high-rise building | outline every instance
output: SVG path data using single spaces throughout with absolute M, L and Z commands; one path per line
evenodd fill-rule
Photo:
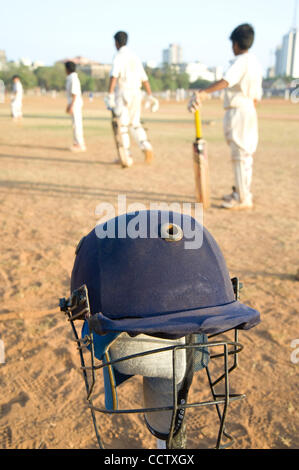
M 277 47 L 275 53 L 275 74 L 276 76 L 280 76 L 283 75 L 282 58 L 282 47 L 281 45 Z
M 177 44 L 170 44 L 168 48 L 163 50 L 162 59 L 162 60 L 164 64 L 173 65 L 181 64 L 183 62 L 182 57 L 182 47 Z
M 295 78 L 299 78 L 299 32 L 297 28 L 292 28 L 290 32 L 283 36 L 282 44 L 276 49 L 275 74 L 279 76 L 289 76 Z
M 299 78 L 299 33 L 298 29 L 296 29 L 293 34 L 292 54 L 291 69 L 291 76 L 294 78 Z

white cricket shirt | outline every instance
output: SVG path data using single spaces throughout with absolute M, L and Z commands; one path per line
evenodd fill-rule
M 260 100 L 262 96 L 262 80 L 263 74 L 261 66 L 254 54 L 248 52 L 237 56 L 233 61 L 231 65 L 225 74 L 223 79 L 227 81 L 229 85 L 225 90 L 224 101 L 224 108 L 237 107 L 245 105 L 254 100 Z
M 16 81 L 18 82 L 14 82 L 13 87 L 13 91 L 15 95 L 15 100 L 21 101 L 23 96 L 23 87 L 20 81 Z
M 67 101 L 69 105 L 72 101 L 72 95 L 76 95 L 75 106 L 82 106 L 82 101 L 81 86 L 79 78 L 77 72 L 72 72 L 74 73 L 69 74 L 66 79 L 66 87 Z
M 143 82 L 148 80 L 148 78 L 141 61 L 127 46 L 122 46 L 115 55 L 111 71 L 110 76 L 118 79 L 117 86 L 121 91 L 136 91 L 140 89 Z

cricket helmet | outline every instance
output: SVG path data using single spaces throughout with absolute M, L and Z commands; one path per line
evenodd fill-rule
M 237 367 L 237 354 L 243 349 L 238 340 L 238 330 L 251 328 L 260 322 L 260 316 L 258 311 L 239 302 L 235 281 L 233 286 L 224 258 L 218 245 L 207 229 L 191 216 L 170 211 L 150 211 L 123 214 L 97 226 L 79 242 L 71 277 L 71 296 L 67 299 L 60 299 L 60 308 L 68 315 L 79 350 L 89 405 L 99 446 L 103 448 L 96 422 L 95 411 L 103 413 L 129 413 L 137 410 L 118 410 L 117 385 L 131 377 L 117 372 L 116 361 L 111 361 L 109 347 L 121 333 L 126 332 L 132 337 L 142 334 L 169 339 L 186 338 L 186 355 L 188 364 L 179 396 L 173 396 L 173 405 L 167 408 L 173 411 L 172 425 L 168 436 L 164 437 L 170 449 L 181 430 L 186 407 L 211 406 L 216 408 L 220 422 L 216 448 L 227 447 L 221 441 L 224 435 L 232 444 L 233 438 L 225 430 L 226 409 L 229 403 L 246 397 L 237 393 L 230 394 L 228 374 Z M 194 372 L 206 369 L 213 400 L 209 402 L 188 403 L 187 398 Z M 96 378 L 95 371 L 103 369 L 105 396 L 105 409 L 94 406 L 91 398 Z M 224 373 L 213 382 L 209 369 L 209 359 L 223 357 Z M 232 329 L 235 335 L 235 341 L 208 341 L 207 335 L 214 336 Z M 84 348 L 89 349 L 91 355 L 90 366 L 86 366 L 82 352 Z M 73 322 L 78 319 L 84 320 L 80 339 Z M 217 395 L 214 386 L 224 380 L 224 395 Z M 209 350 L 223 347 L 223 353 L 211 356 Z M 90 385 L 87 376 L 88 369 L 92 371 L 92 384 Z M 233 366 L 229 365 L 228 355 L 233 356 Z M 175 362 L 173 358 L 173 377 L 176 377 Z M 101 361 L 100 365 L 95 365 L 95 357 Z M 149 409 L 139 408 L 139 412 L 145 412 Z M 173 356 L 177 346 L 172 346 Z M 131 356 L 119 360 L 130 360 Z M 222 412 L 219 405 L 224 405 Z
M 126 332 L 132 335 L 142 333 L 170 338 L 176 338 L 195 333 L 215 334 L 234 328 L 249 329 L 259 322 L 259 312 L 239 302 L 235 297 L 232 284 L 224 258 L 218 245 L 208 230 L 189 215 L 165 211 L 141 211 L 137 213 L 124 214 L 108 221 L 92 230 L 79 244 L 71 278 L 71 292 L 84 284 L 88 287 L 91 315 L 89 322 L 95 332 L 99 334 Z M 136 225 L 139 231 L 136 238 Z M 104 238 L 103 234 L 111 235 Z

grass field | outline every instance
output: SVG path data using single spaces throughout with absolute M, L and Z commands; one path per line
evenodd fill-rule
M 136 144 L 132 144 L 135 165 L 126 171 L 113 164 L 115 152 L 109 115 L 99 97 L 90 103 L 86 98 L 84 109 L 84 129 L 88 151 L 83 154 L 73 154 L 68 149 L 72 142 L 70 119 L 65 113 L 65 98 L 24 97 L 24 122 L 20 126 L 12 122 L 8 103 L 0 105 L 0 158 L 1 162 L 0 195 L 1 256 L 0 279 L 1 304 L 0 313 L 0 337 L 5 343 L 6 364 L 0 365 L 0 448 L 80 448 L 96 446 L 90 415 L 84 401 L 85 395 L 77 354 L 68 326 L 57 305 L 59 297 L 68 295 L 75 248 L 81 237 L 92 230 L 97 220 L 95 209 L 101 201 L 116 204 L 118 194 L 126 194 L 128 203 L 141 202 L 148 206 L 152 202 L 194 202 L 194 188 L 191 145 L 194 137 L 193 117 L 186 111 L 186 103 L 162 102 L 158 114 L 144 113 L 144 121 L 155 150 L 155 162 L 150 166 L 145 166 L 142 155 Z M 291 341 L 299 337 L 298 286 L 295 275 L 299 267 L 298 250 L 298 190 L 299 106 L 280 100 L 265 100 L 258 106 L 260 141 L 254 164 L 253 192 L 255 205 L 253 211 L 231 213 L 220 208 L 222 194 L 230 191 L 233 179 L 229 151 L 223 139 L 222 126 L 223 112 L 221 102 L 211 99 L 203 108 L 204 136 L 208 142 L 211 179 L 212 206 L 204 215 L 204 224 L 216 239 L 224 254 L 231 276 L 238 276 L 244 285 L 240 300 L 260 310 L 262 321 L 258 327 L 240 334 L 240 341 L 245 347 L 240 356 L 239 374 L 234 372 L 231 379 L 233 390 L 247 394 L 247 400 L 230 405 L 227 427 L 237 438 L 234 448 L 298 448 L 299 439 L 298 382 L 298 365 L 291 362 Z M 145 429 L 141 415 L 114 417 L 104 416 L 100 421 L 107 448 L 155 448 L 155 440 Z M 193 448 L 213 447 L 217 420 L 215 411 L 188 412 L 189 446 Z M 124 402 L 128 405 L 133 394 L 141 395 L 139 377 L 124 386 Z M 192 393 L 205 394 L 204 378 L 198 377 Z

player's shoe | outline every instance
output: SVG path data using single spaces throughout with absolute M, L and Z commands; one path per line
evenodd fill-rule
M 115 164 L 119 164 L 124 168 L 128 168 L 132 166 L 133 164 L 133 160 L 131 156 L 127 155 L 125 158 L 125 160 L 123 161 L 118 157 L 115 158 L 113 162 Z
M 122 164 L 123 167 L 128 168 L 132 166 L 133 164 L 133 159 L 129 156 L 127 156 L 126 161 L 123 163 Z
M 145 149 L 144 152 L 145 157 L 145 161 L 148 165 L 149 164 L 152 162 L 153 158 L 153 151 L 149 149 Z
M 228 194 L 229 195 L 225 195 L 221 198 L 225 201 L 231 201 L 229 200 L 234 199 L 238 200 L 238 192 L 237 194 L 235 186 L 232 186 L 232 193 Z
M 71 151 L 74 152 L 85 152 L 86 150 L 86 146 L 84 145 L 73 144 L 70 148 Z
M 249 210 L 253 208 L 253 203 L 251 198 L 249 198 L 246 200 L 242 202 L 233 198 L 232 198 L 228 201 L 226 201 L 222 203 L 221 207 L 225 209 L 232 210 Z

